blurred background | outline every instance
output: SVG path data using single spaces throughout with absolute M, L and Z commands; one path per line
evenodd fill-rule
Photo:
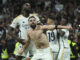
M 47 19 L 49 15 L 50 14 L 54 16 L 55 18 L 56 16 L 56 24 L 60 24 L 61 18 L 65 16 L 67 24 L 68 25 L 72 26 L 73 28 L 74 29 L 70 31 L 70 33 L 69 40 L 70 40 L 75 43 L 77 44 L 73 47 L 75 49 L 77 47 L 79 48 L 73 51 L 75 56 L 76 56 L 77 60 L 78 59 L 80 58 L 79 53 L 80 55 L 80 0 L 0 0 L 0 57 L 1 55 L 2 49 L 3 49 L 7 48 L 8 56 L 7 60 L 8 59 L 12 59 L 11 60 L 15 58 L 15 55 L 13 53 L 15 49 L 15 45 L 17 41 L 13 38 L 11 36 L 7 35 L 8 30 L 7 30 L 9 26 L 9 25 L 15 17 L 19 15 L 21 11 L 21 8 L 23 4 L 28 2 L 29 3 L 31 4 L 32 11 L 38 13 L 41 21 L 43 24 L 46 24 Z M 18 34 L 18 30 L 16 28 L 16 33 L 14 34 Z M 76 54 L 75 52 L 76 50 Z

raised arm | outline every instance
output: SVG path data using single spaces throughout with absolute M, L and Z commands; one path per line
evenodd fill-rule
M 22 48 L 19 52 L 19 54 L 22 54 L 25 49 L 29 46 L 30 42 L 30 37 L 28 33 L 27 34 L 27 41 L 26 39 L 25 43 Z
M 71 26 L 67 26 L 57 25 L 42 25 L 41 27 L 40 25 L 40 29 L 50 29 L 48 30 L 55 29 L 72 29 L 72 27 Z
M 73 28 L 70 26 L 66 26 L 58 25 L 57 28 L 60 29 L 68 29 L 69 30 Z

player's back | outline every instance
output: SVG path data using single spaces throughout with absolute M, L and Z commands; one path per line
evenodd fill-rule
M 58 52 L 59 47 L 59 43 L 57 37 L 57 30 L 56 29 L 52 31 L 50 30 L 49 29 L 46 33 L 49 41 L 50 48 L 51 47 L 53 52 Z

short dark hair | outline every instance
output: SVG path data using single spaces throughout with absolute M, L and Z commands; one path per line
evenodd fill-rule
M 22 7 L 22 11 L 20 12 L 24 13 L 24 12 L 28 14 L 29 16 L 29 14 L 33 12 L 32 11 L 29 7 L 28 9 L 27 6 L 29 3 L 25 3 Z
M 49 15 L 48 18 L 54 21 L 56 20 L 56 17 L 51 15 Z
M 30 18 L 34 18 L 37 19 L 33 16 L 30 16 L 28 20 L 28 22 Z
M 31 4 L 27 3 L 25 3 L 24 5 L 23 3 L 22 10 L 26 9 L 30 9 L 26 7 Z

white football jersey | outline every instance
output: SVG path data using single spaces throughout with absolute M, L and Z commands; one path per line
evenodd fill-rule
M 62 38 L 60 35 L 58 40 L 57 35 L 57 30 L 50 31 L 49 29 L 46 33 L 47 33 L 47 34 L 50 46 L 51 47 L 53 52 L 58 52 L 59 50 L 60 49 L 64 47 L 66 48 L 70 48 L 69 44 L 68 43 L 69 31 L 70 30 L 64 29 L 60 29 L 65 32 L 64 36 Z
M 62 47 L 63 49 L 63 47 L 66 48 L 70 48 L 68 43 L 69 31 L 70 30 L 65 29 L 61 29 L 61 31 L 65 32 L 64 36 L 60 36 L 60 44 Z
M 48 37 L 50 48 L 51 48 L 53 52 L 58 52 L 59 50 L 59 45 L 57 37 L 57 30 L 56 29 L 52 31 L 48 30 L 46 33 Z
M 11 25 L 10 26 L 10 27 L 15 28 L 19 25 L 19 31 L 20 29 L 19 33 L 19 37 L 22 39 L 26 39 L 27 37 L 27 31 L 28 31 L 30 27 L 28 23 L 28 18 L 27 18 L 22 15 L 17 16 L 14 20 L 13 20 Z

